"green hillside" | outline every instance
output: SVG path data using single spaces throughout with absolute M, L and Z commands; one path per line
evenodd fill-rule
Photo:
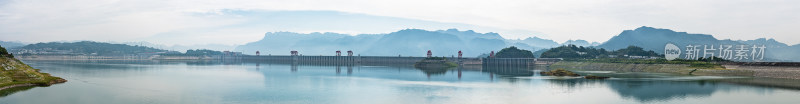
M 535 58 L 532 52 L 527 50 L 520 49 L 516 48 L 518 47 L 512 46 L 511 47 L 505 48 L 496 53 L 496 57 L 499 58 Z
M 37 69 L 35 69 L 27 65 L 16 59 L 9 57 L 10 55 L 4 53 L 0 53 L 0 61 L 0 90 L 7 89 L 15 87 L 32 86 L 48 86 L 53 84 L 67 82 L 64 79 L 57 77 L 52 76 L 47 73 L 42 73 Z M 1 91 L 0 95 L 6 95 L 6 91 Z M 0 50 L 4 50 L 4 48 L 0 47 Z

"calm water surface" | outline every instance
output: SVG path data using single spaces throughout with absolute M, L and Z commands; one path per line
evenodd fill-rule
M 47 73 L 67 79 L 69 82 L 48 87 L 38 87 L 22 91 L 0 98 L 0 103 L 21 104 L 126 104 L 157 103 L 161 104 L 232 103 L 333 103 L 356 104 L 396 103 L 401 104 L 442 103 L 456 104 L 469 103 L 587 103 L 676 103 L 680 104 L 697 103 L 763 104 L 768 103 L 780 103 L 795 104 L 800 103 L 800 90 L 732 84 L 716 81 L 728 79 L 742 79 L 737 77 L 680 76 L 676 75 L 652 73 L 629 73 L 594 71 L 580 73 L 610 76 L 615 77 L 607 80 L 587 80 L 574 77 L 557 77 L 541 76 L 535 73 L 542 69 L 494 68 L 471 68 L 440 70 L 424 70 L 406 66 L 356 65 L 300 65 L 259 62 L 214 62 L 118 61 L 26 61 L 24 62 Z

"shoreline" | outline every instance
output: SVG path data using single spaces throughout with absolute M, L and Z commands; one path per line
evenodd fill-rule
M 628 72 L 644 72 L 665 73 L 669 73 L 685 75 L 712 76 L 741 76 L 750 77 L 752 78 L 738 79 L 728 79 L 716 80 L 714 81 L 736 84 L 783 88 L 800 90 L 800 67 L 786 66 L 761 66 L 739 65 L 723 65 L 726 69 L 700 69 L 687 67 L 690 65 L 674 64 L 636 64 L 614 63 L 592 62 L 566 61 L 562 61 L 548 67 L 547 69 L 551 69 L 563 68 L 569 70 L 594 71 L 605 71 Z
M 548 69 L 554 69 L 561 68 L 569 70 L 592 71 L 607 71 L 630 72 L 647 72 L 670 73 L 686 75 L 698 75 L 721 76 L 753 76 L 755 72 L 751 70 L 724 69 L 713 69 L 693 68 L 686 64 L 645 64 L 623 63 L 592 62 L 572 61 L 561 61 L 556 63 L 549 66 Z
M 800 67 L 788 66 L 760 66 L 740 65 L 722 65 L 724 66 L 728 69 L 743 70 L 753 71 L 755 73 L 751 76 L 755 77 L 772 78 L 791 79 L 800 80 Z
M 745 85 L 756 86 L 767 87 L 782 88 L 787 89 L 800 90 L 800 80 L 794 79 L 775 78 L 755 77 L 754 78 L 738 79 L 730 79 L 718 80 L 718 81 L 727 83 Z
M 767 66 L 739 65 L 725 64 L 721 65 L 726 69 L 713 69 L 693 68 L 683 64 L 643 64 L 621 63 L 593 62 L 571 61 L 561 61 L 548 67 L 552 68 L 562 68 L 570 70 L 579 70 L 602 71 L 612 71 L 635 72 L 654 72 L 671 73 L 687 75 L 697 75 L 728 76 L 741 76 L 765 78 L 772 78 L 787 79 L 800 80 L 800 67 L 792 66 Z
M 52 80 L 50 81 L 46 84 L 40 84 L 30 83 L 14 84 L 2 87 L 0 87 L 0 91 L 12 88 L 21 87 L 28 87 L 32 86 L 39 87 L 45 87 L 50 86 L 56 84 L 66 83 L 67 81 L 67 80 L 59 78 L 59 79 Z
M 44 73 L 39 71 L 39 69 L 35 69 L 32 67 L 24 63 L 20 60 L 14 58 L 8 57 L 0 57 L 0 72 L 2 72 L 0 82 L 0 90 L 2 90 L 19 87 L 32 86 L 49 86 L 55 84 L 64 83 L 68 81 L 64 79 L 59 77 L 52 76 L 48 73 Z
M 0 91 L 12 88 L 21 87 L 22 87 L 36 86 L 36 84 L 33 84 L 28 83 L 24 84 L 21 84 L 11 85 L 3 87 L 0 87 Z

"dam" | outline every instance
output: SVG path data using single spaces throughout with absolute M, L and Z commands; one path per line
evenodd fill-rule
M 372 65 L 393 64 L 404 64 L 411 65 L 428 57 L 419 57 L 407 56 L 403 57 L 397 56 L 298 56 L 286 56 L 272 55 L 266 56 L 244 55 L 239 56 L 232 56 L 222 57 L 222 59 L 227 60 L 259 61 L 273 62 L 294 63 L 323 64 L 368 64 Z M 457 57 L 446 57 L 448 62 L 453 62 L 462 65 L 479 65 L 502 66 L 512 65 L 517 66 L 549 65 L 562 60 L 561 58 L 486 58 L 464 57 L 459 58 Z

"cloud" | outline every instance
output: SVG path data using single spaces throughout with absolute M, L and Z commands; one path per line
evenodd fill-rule
M 782 0 L 732 0 L 726 1 L 704 0 L 679 1 L 669 0 L 641 1 L 619 0 L 334 0 L 228 0 L 224 1 L 208 0 L 61 0 L 54 1 L 45 0 L 0 1 L 0 40 L 41 41 L 78 40 L 117 41 L 132 41 L 170 41 L 154 39 L 158 36 L 162 37 L 191 35 L 197 37 L 213 39 L 221 34 L 229 37 L 222 41 L 202 41 L 204 42 L 228 44 L 241 44 L 253 38 L 260 38 L 264 32 L 281 31 L 306 31 L 362 33 L 389 32 L 396 30 L 378 29 L 330 29 L 297 27 L 292 29 L 288 24 L 272 25 L 264 23 L 255 27 L 246 27 L 243 22 L 274 21 L 269 18 L 253 18 L 266 16 L 251 15 L 229 16 L 237 13 L 224 13 L 228 10 L 247 11 L 331 11 L 432 22 L 431 24 L 460 24 L 451 28 L 465 27 L 481 32 L 497 32 L 508 38 L 522 38 L 536 36 L 562 41 L 573 39 L 582 39 L 592 41 L 604 41 L 626 29 L 633 29 L 640 26 L 649 26 L 690 32 L 711 34 L 722 39 L 753 39 L 761 37 L 774 38 L 779 41 L 794 44 L 800 43 L 800 31 L 795 31 L 794 27 L 800 27 L 800 7 L 796 6 L 800 1 Z M 406 27 L 411 28 L 433 29 L 447 28 L 445 25 L 434 27 Z M 397 28 L 379 24 L 373 26 Z M 306 22 L 296 24 L 315 24 Z

